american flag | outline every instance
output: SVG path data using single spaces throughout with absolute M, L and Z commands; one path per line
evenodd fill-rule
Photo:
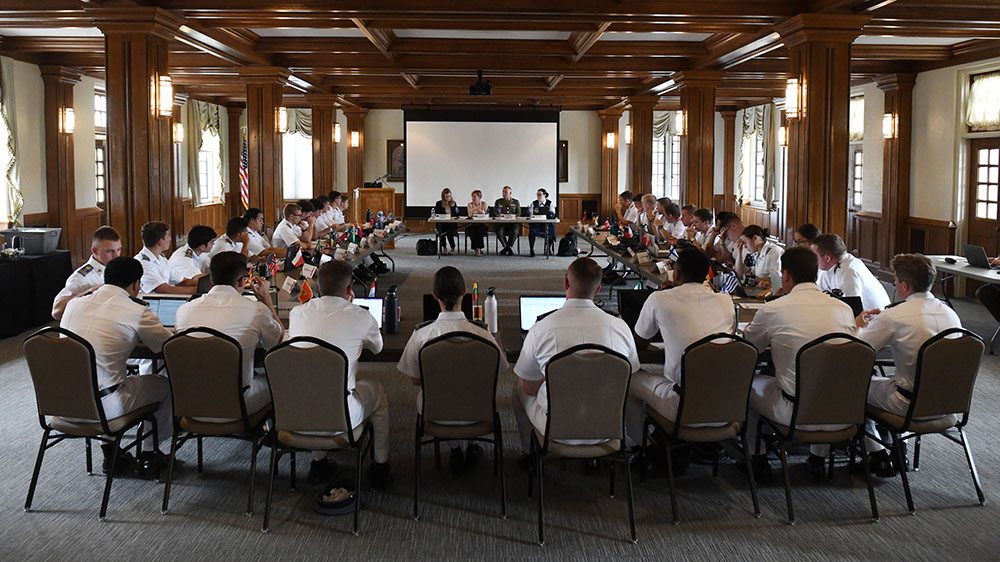
M 250 205 L 249 198 L 248 165 L 248 154 L 247 133 L 243 129 L 241 137 L 241 153 L 239 166 L 240 192 L 241 201 L 244 209 L 249 209 Z

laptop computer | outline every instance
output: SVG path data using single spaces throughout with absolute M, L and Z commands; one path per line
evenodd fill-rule
M 368 311 L 376 321 L 379 330 L 382 330 L 383 320 L 383 307 L 384 301 L 380 298 L 354 298 L 352 302 Z
M 539 317 L 556 310 L 562 307 L 566 300 L 566 296 L 528 296 L 522 295 L 519 299 L 519 307 L 520 329 L 524 334 L 532 327 Z
M 653 291 L 649 289 L 622 289 L 617 292 L 619 316 L 627 323 L 634 333 L 636 325 L 642 309 L 646 301 Z M 662 341 L 662 337 L 658 332 L 652 341 Z
M 432 321 L 436 319 L 441 310 L 437 301 L 432 294 L 423 294 L 423 321 Z M 471 293 L 466 293 L 463 297 L 461 307 L 462 311 L 469 320 L 473 320 L 472 303 L 472 297 Z M 485 298 L 485 294 L 481 294 L 481 298 Z
M 996 268 L 989 263 L 989 258 L 984 247 L 976 245 L 964 244 L 963 247 L 963 254 L 967 259 L 969 265 L 971 266 L 989 269 L 994 269 Z
M 186 295 L 158 295 L 146 294 L 138 297 L 150 304 L 149 308 L 159 319 L 165 328 L 174 328 L 176 324 L 177 310 L 183 305 L 189 301 L 190 297 Z
M 842 296 L 834 294 L 830 294 L 830 296 L 839 300 L 847 304 L 851 307 L 853 315 L 856 317 L 864 311 L 862 300 L 860 296 Z

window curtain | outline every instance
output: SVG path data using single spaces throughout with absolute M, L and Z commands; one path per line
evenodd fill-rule
M 9 219 L 10 226 L 21 226 L 21 214 L 23 207 L 23 197 L 20 189 L 17 162 L 17 134 L 15 114 L 14 63 L 12 59 L 0 56 L 0 119 L 3 119 L 9 133 L 7 141 L 7 146 L 10 156 L 5 168 L 1 171 L 4 188 L 4 196 L 8 199 Z
M 312 120 L 311 109 L 287 108 L 287 114 L 288 122 L 287 133 L 296 133 L 308 138 L 312 138 Z
M 668 134 L 672 135 L 676 134 L 676 129 L 674 116 L 676 112 L 670 111 L 653 111 L 653 138 L 661 138 Z
M 864 97 L 860 96 L 850 98 L 849 113 L 849 141 L 859 141 L 863 140 L 864 134 L 865 108 Z
M 197 205 L 202 199 L 202 186 L 200 185 L 199 154 L 203 146 L 203 131 L 210 131 L 219 138 L 219 166 L 218 171 L 222 195 L 227 193 L 228 146 L 227 129 L 223 124 L 224 114 L 221 106 L 197 100 L 190 100 L 186 107 L 186 121 L 185 134 L 187 143 L 188 179 L 189 192 L 193 202 Z
M 987 131 L 995 131 L 1000 130 L 1000 71 L 973 76 L 968 98 L 966 112 L 966 123 L 972 132 Z
M 200 204 L 201 200 L 200 170 L 199 153 L 201 149 L 203 128 L 201 118 L 201 114 L 197 106 L 200 102 L 196 100 L 189 100 L 185 107 L 186 116 L 185 131 L 188 185 L 190 196 L 194 205 Z
M 741 127 L 741 134 L 738 139 L 738 154 L 740 154 L 740 162 L 736 196 L 738 204 L 742 204 L 747 200 L 748 194 L 746 188 L 752 179 L 750 176 L 753 164 L 750 160 L 752 155 L 752 144 L 756 136 L 762 136 L 764 140 L 764 180 L 763 193 L 764 203 L 768 209 L 775 209 L 777 192 L 775 188 L 775 164 L 777 149 L 777 131 L 773 123 L 775 112 L 773 104 L 765 104 L 744 109 L 742 114 Z

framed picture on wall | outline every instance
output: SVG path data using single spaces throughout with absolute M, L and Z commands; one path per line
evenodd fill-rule
M 557 178 L 558 182 L 568 182 L 568 140 L 559 140 L 557 148 Z
M 400 182 L 405 181 L 405 149 L 403 140 L 387 140 L 386 154 L 387 162 L 386 168 L 388 176 L 386 179 L 393 182 Z

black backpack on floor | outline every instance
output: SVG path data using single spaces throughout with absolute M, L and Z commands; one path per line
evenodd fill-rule
M 431 256 L 436 255 L 437 251 L 436 242 L 434 239 L 421 239 L 417 241 L 416 246 L 417 254 L 421 256 Z
M 569 233 L 560 240 L 557 255 L 563 257 L 575 257 L 578 255 L 577 238 L 575 234 Z

